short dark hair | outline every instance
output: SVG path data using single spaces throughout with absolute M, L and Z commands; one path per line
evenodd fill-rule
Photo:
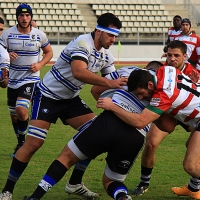
M 175 18 L 180 18 L 178 19 L 182 20 L 182 17 L 178 15 L 176 15 L 173 17 L 173 21 Z
M 118 17 L 111 13 L 105 13 L 100 16 L 99 17 L 97 21 L 97 23 L 99 26 L 106 27 L 106 28 L 110 26 L 111 25 L 115 26 L 119 29 L 122 28 L 122 24 Z
M 151 81 L 153 82 L 153 75 L 148 72 L 148 70 L 136 70 L 132 71 L 128 79 L 127 85 L 128 87 L 128 91 L 131 91 L 129 92 L 136 90 L 134 89 L 141 88 L 148 89 L 148 82 Z
M 167 49 L 168 52 L 168 48 L 175 49 L 176 48 L 180 49 L 183 54 L 186 54 L 187 50 L 187 46 L 184 42 L 177 40 L 173 40 L 175 41 L 172 41 L 168 44 L 166 49 Z
M 4 20 L 0 17 L 0 24 L 4 24 Z
M 164 63 L 162 63 L 158 61 L 151 61 L 143 68 L 145 69 L 149 69 L 147 70 L 154 69 L 156 72 L 158 68 L 164 65 L 162 64 Z

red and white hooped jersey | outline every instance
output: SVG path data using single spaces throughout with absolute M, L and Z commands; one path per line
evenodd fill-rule
M 200 38 L 195 34 L 191 33 L 188 35 L 182 35 L 181 33 L 175 37 L 175 40 L 178 40 L 184 42 L 187 46 L 187 56 L 186 61 L 190 58 L 194 50 L 196 45 L 199 43 L 200 43 Z
M 173 41 L 175 37 L 181 33 L 181 30 L 177 30 L 177 31 L 173 28 L 175 27 L 170 27 L 168 30 L 168 37 L 170 41 Z
M 200 73 L 200 43 L 198 43 L 195 48 L 189 60 L 195 63 L 196 64 L 196 68 Z
M 196 128 L 200 119 L 200 84 L 193 83 L 189 77 L 184 74 L 179 70 L 171 66 L 164 66 L 159 68 L 155 77 L 157 84 L 150 102 L 150 105 L 147 106 L 148 109 L 160 115 L 161 115 L 165 112 L 166 113 L 187 125 Z

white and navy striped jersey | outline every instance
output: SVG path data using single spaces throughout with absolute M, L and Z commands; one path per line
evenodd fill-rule
M 49 40 L 47 38 L 45 33 L 40 30 L 36 28 L 32 27 L 31 32 L 27 34 L 23 34 L 18 31 L 17 26 L 14 26 L 2 32 L 1 38 L 4 44 L 7 48 L 8 52 L 13 52 L 17 53 L 18 57 L 18 58 L 10 62 L 9 76 L 9 80 L 8 87 L 15 89 L 25 84 L 33 82 L 37 82 L 40 80 L 39 75 L 40 77 L 40 73 L 39 71 L 34 73 L 29 70 L 29 69 L 32 64 L 40 61 L 40 49 L 45 47 L 49 44 Z
M 191 80 L 191 79 L 179 70 L 173 67 L 169 66 L 165 66 L 159 68 L 156 75 L 156 84 L 157 84 L 150 102 L 150 105 L 147 106 L 148 109 L 160 115 L 161 115 L 165 112 L 171 116 L 182 122 L 187 125 L 195 128 L 198 126 L 200 119 L 200 84 L 194 83 Z
M 150 103 L 145 100 L 139 100 L 135 94 L 127 91 L 127 86 L 124 86 L 124 90 L 122 89 L 116 89 L 113 93 L 112 99 L 113 103 L 114 103 L 128 112 L 141 113 L 144 108 Z M 137 70 L 141 68 L 139 68 L 134 66 L 128 66 L 121 68 L 112 73 L 106 75 L 106 78 L 110 80 L 114 80 L 120 77 L 128 77 L 133 70 Z M 147 135 L 145 134 L 149 131 L 150 125 L 150 124 L 145 127 L 146 128 L 140 129 L 136 129 L 145 136 Z
M 5 69 L 9 70 L 10 62 L 10 58 L 8 53 L 6 49 L 1 44 L 0 46 L 0 69 L 7 68 Z
M 112 72 L 115 70 L 114 63 L 114 59 L 109 50 L 102 48 L 98 52 L 94 46 L 94 42 L 92 34 L 83 34 L 71 41 L 65 48 L 60 55 L 55 64 L 52 68 L 44 77 L 40 82 L 38 86 L 43 95 L 50 98 L 57 100 L 64 99 L 69 99 L 73 98 L 78 95 L 80 91 L 86 83 L 80 81 L 74 78 L 72 73 L 70 64 L 72 60 L 81 60 L 87 63 L 87 69 L 92 72 L 97 74 L 100 70 L 101 74 L 107 74 Z

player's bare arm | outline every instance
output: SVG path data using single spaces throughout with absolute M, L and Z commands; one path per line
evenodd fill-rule
M 123 88 L 120 86 L 126 85 L 128 78 L 127 77 L 123 77 L 115 80 L 109 80 L 105 78 L 95 74 L 87 69 L 87 64 L 83 61 L 79 60 L 75 60 L 71 62 L 72 69 L 72 73 L 74 77 L 75 78 L 82 82 L 94 85 L 96 85 L 111 88 Z
M 3 70 L 2 68 L 2 78 L 0 78 L 0 87 L 5 88 L 7 87 L 8 81 L 8 71 L 5 67 Z
M 110 88 L 108 87 L 106 87 L 94 85 L 91 89 L 91 94 L 93 95 L 94 99 L 98 100 L 102 92 L 103 92 L 108 89 Z
M 43 56 L 40 62 L 36 63 L 33 63 L 30 68 L 31 71 L 35 73 L 36 72 L 38 71 L 45 65 L 50 61 L 53 56 L 53 52 L 52 48 L 50 44 L 47 45 L 47 46 L 43 48 Z
M 106 110 L 109 110 L 113 112 L 122 120 L 126 123 L 134 127 L 141 129 L 143 128 L 150 123 L 154 121 L 160 117 L 161 116 L 151 111 L 146 108 L 143 110 L 141 114 L 132 113 L 127 111 L 126 111 L 113 103 L 111 98 L 99 98 L 99 99 L 97 103 L 97 108 L 102 108 Z

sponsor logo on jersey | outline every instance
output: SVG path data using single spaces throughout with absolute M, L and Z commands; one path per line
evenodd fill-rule
M 150 105 L 153 106 L 158 106 L 160 102 L 160 98 L 151 98 L 151 100 Z
M 171 84 L 172 81 L 172 77 L 171 79 L 172 75 L 169 75 L 168 83 L 169 81 Z
M 14 45 L 12 46 L 18 45 L 22 45 L 22 43 L 18 42 L 10 42 L 10 45 Z
M 124 104 L 123 102 L 119 105 L 121 105 L 121 107 L 127 111 L 134 112 L 134 111 L 130 106 L 129 104 Z
M 25 42 L 25 46 L 26 46 L 30 47 L 37 46 L 37 43 L 33 43 Z
M 171 83 L 169 83 L 169 84 L 166 89 L 166 90 L 171 91 Z

